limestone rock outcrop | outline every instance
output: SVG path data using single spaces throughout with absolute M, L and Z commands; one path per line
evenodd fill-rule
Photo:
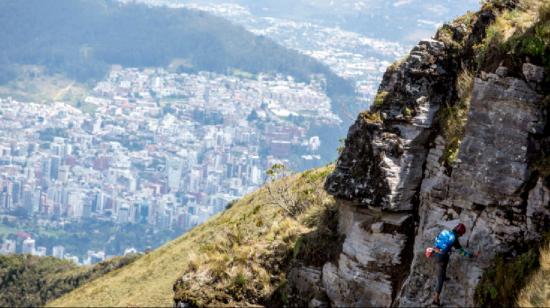
M 469 108 L 456 159 L 450 163 L 446 158 L 449 142 L 442 131 L 444 115 L 460 101 L 458 85 L 459 73 L 477 66 L 472 47 L 484 38 L 480 34 L 495 17 L 489 12 L 481 12 L 474 27 L 479 29 L 468 34 L 458 29 L 451 31 L 463 41 L 462 50 L 442 40 L 421 41 L 403 62 L 389 68 L 380 87 L 377 102 L 369 111 L 360 115 L 349 131 L 344 148 L 335 170 L 326 181 L 325 188 L 333 196 L 346 201 L 340 209 L 339 232 L 345 236 L 341 252 L 337 259 L 325 263 L 316 279 L 317 289 L 325 291 L 325 305 L 346 306 L 421 306 L 431 304 L 435 279 L 435 265 L 423 255 L 425 248 L 433 245 L 433 240 L 442 229 L 451 229 L 459 222 L 466 224 L 469 232 L 460 240 L 467 249 L 481 252 L 480 258 L 457 260 L 460 256 L 453 255 L 447 272 L 450 279 L 445 283 L 446 304 L 453 306 L 473 306 L 475 289 L 481 277 L 498 253 L 513 253 L 519 243 L 537 242 L 550 227 L 550 180 L 536 169 L 536 161 L 550 152 L 549 139 L 550 131 L 546 89 L 550 88 L 548 73 L 543 67 L 527 62 L 511 67 L 500 64 L 490 72 L 480 71 L 474 75 L 467 101 Z
M 452 68 L 447 58 L 444 44 L 438 40 L 421 41 L 411 52 L 411 56 L 398 67 L 388 70 L 380 87 L 380 92 L 385 94 L 385 103 L 375 110 L 385 119 L 383 123 L 373 125 L 362 115 L 350 129 L 344 151 L 339 159 L 336 171 L 329 177 L 326 187 L 328 192 L 340 198 L 356 200 L 365 205 L 371 205 L 394 211 L 409 211 L 413 209 L 413 198 L 421 182 L 423 165 L 426 158 L 428 142 L 434 117 L 440 106 L 451 100 L 454 79 L 449 72 Z
M 424 249 L 430 246 L 438 232 L 443 228 L 451 228 L 459 221 L 469 226 L 469 232 L 461 240 L 471 251 L 481 251 L 481 257 L 474 260 L 467 259 L 451 262 L 448 271 L 450 279 L 446 284 L 445 292 L 454 296 L 446 296 L 447 304 L 459 306 L 473 306 L 474 290 L 483 272 L 497 253 L 505 253 L 512 249 L 514 244 L 527 241 L 540 236 L 542 227 L 548 227 L 548 202 L 547 189 L 537 175 L 529 171 L 529 151 L 535 135 L 542 134 L 546 125 L 543 112 L 539 107 L 541 96 L 531 89 L 525 81 L 515 78 L 490 75 L 487 80 L 475 79 L 466 132 L 459 153 L 458 162 L 450 177 L 441 176 L 442 172 L 432 171 L 443 168 L 433 155 L 428 164 L 433 173 L 428 174 L 420 193 L 419 222 L 414 241 L 414 258 L 411 265 L 410 273 L 398 298 L 400 306 L 417 306 L 429 303 L 433 294 L 433 266 L 423 255 Z M 535 223 L 534 215 L 541 219 Z

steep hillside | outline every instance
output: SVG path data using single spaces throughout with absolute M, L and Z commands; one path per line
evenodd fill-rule
M 255 304 L 286 301 L 286 294 L 276 291 L 286 282 L 286 272 L 294 259 L 318 258 L 325 261 L 331 258 L 330 253 L 339 249 L 329 246 L 338 244 L 338 236 L 334 229 L 336 220 L 334 200 L 321 189 L 327 174 L 333 171 L 332 166 L 285 178 L 254 193 L 231 205 L 229 209 L 181 237 L 146 255 L 130 265 L 96 280 L 49 304 L 49 306 L 171 306 L 176 301 L 198 305 Z M 287 213 L 279 204 L 295 204 Z
M 5 307 L 29 307 L 43 306 L 49 301 L 62 295 L 74 289 L 107 273 L 129 264 L 138 258 L 138 255 L 130 255 L 123 257 L 119 257 L 93 266 L 79 267 L 72 262 L 49 257 L 44 258 L 27 255 L 12 255 L 8 256 L 0 256 L 0 306 Z

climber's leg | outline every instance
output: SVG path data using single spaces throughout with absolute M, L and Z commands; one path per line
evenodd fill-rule
M 440 254 L 436 255 L 436 276 L 437 274 L 436 292 L 434 298 L 434 304 L 440 305 L 440 296 L 446 276 L 446 271 L 449 260 L 449 254 L 439 255 Z

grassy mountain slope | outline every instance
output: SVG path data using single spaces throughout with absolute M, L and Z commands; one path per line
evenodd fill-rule
M 285 178 L 265 187 L 235 203 L 224 212 L 179 238 L 148 254 L 128 266 L 104 276 L 50 303 L 49 306 L 171 306 L 174 302 L 174 290 L 176 300 L 199 305 L 232 305 L 259 304 L 278 300 L 274 297 L 284 297 L 276 291 L 285 283 L 285 272 L 294 257 L 305 258 L 309 252 L 318 256 L 337 250 L 322 246 L 332 242 L 327 240 L 337 232 L 329 228 L 335 225 L 335 201 L 322 190 L 326 176 L 332 171 L 332 167 L 326 167 Z M 291 201 L 296 205 L 290 215 L 275 203 L 282 200 Z
M 137 259 L 138 255 L 131 255 L 124 257 L 118 257 L 94 266 L 79 267 L 71 262 L 50 257 L 39 257 L 27 255 L 12 255 L 8 256 L 0 256 L 0 300 L 0 306 L 4 307 L 25 306 L 44 306 L 48 301 L 58 297 L 65 293 L 69 292 L 83 284 L 130 263 Z
M 550 244 L 548 244 L 541 250 L 540 259 L 539 257 L 540 268 L 529 280 L 526 286 L 521 292 L 517 302 L 518 306 L 523 307 L 550 307 Z
M 132 4 L 122 5 L 110 0 L 5 0 L 0 2 L 0 41 L 3 47 L 0 51 L 0 84 L 9 81 L 16 77 L 21 65 L 31 65 L 45 67 L 50 74 L 61 73 L 80 81 L 100 79 L 112 64 L 137 67 L 166 66 L 176 59 L 186 64 L 189 70 L 205 70 L 224 73 L 228 69 L 235 68 L 253 73 L 266 72 L 277 72 L 291 75 L 300 80 L 309 80 L 311 74 L 321 74 L 327 76 L 329 93 L 353 93 L 352 86 L 334 74 L 325 66 L 311 58 L 283 47 L 263 37 L 259 37 L 221 18 L 200 12 L 183 9 L 172 9 Z

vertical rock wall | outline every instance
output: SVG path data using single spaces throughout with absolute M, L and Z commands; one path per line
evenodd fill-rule
M 388 70 L 380 88 L 384 103 L 371 108 L 371 115 L 378 112 L 384 121 L 378 122 L 362 114 L 350 129 L 344 150 L 333 173 L 326 182 L 326 190 L 336 197 L 350 201 L 340 209 L 340 230 L 346 237 L 338 260 L 323 265 L 319 281 L 331 304 L 338 306 L 419 306 L 431 303 L 435 281 L 435 265 L 422 254 L 442 229 L 450 229 L 460 222 L 467 224 L 468 231 L 460 242 L 469 250 L 481 252 L 481 257 L 472 260 L 452 254 L 443 296 L 445 304 L 455 306 L 473 306 L 476 284 L 496 254 L 513 252 L 517 244 L 539 239 L 542 232 L 550 227 L 550 191 L 547 183 L 533 169 L 534 153 L 548 146 L 548 119 L 540 90 L 548 86 L 544 81 L 545 73 L 543 68 L 526 63 L 522 72 L 509 76 L 507 68 L 501 67 L 494 73 L 483 73 L 475 79 L 465 133 L 460 148 L 457 163 L 450 168 L 441 164 L 446 142 L 439 131 L 437 111 L 457 101 L 455 83 L 462 65 L 441 41 L 422 41 L 402 64 Z
M 455 75 L 450 72 L 454 67 L 447 56 L 444 44 L 438 41 L 422 41 L 414 48 L 405 62 L 387 72 L 380 88 L 380 93 L 385 93 L 384 103 L 374 108 L 373 112 L 379 113 L 384 119 L 383 123 L 371 123 L 364 115 L 360 115 L 357 121 L 350 129 L 346 142 L 346 146 L 339 160 L 335 171 L 326 182 L 326 191 L 338 197 L 349 200 L 355 200 L 363 205 L 379 207 L 392 211 L 413 211 L 413 198 L 417 191 L 422 178 L 422 169 L 426 158 L 427 146 L 432 127 L 434 117 L 440 106 L 452 99 Z
M 429 146 L 434 134 L 433 125 L 437 110 L 454 99 L 455 64 L 447 55 L 445 45 L 439 41 L 432 40 L 420 42 L 403 63 L 387 72 L 380 88 L 380 93 L 387 93 L 383 105 L 373 107 L 384 119 L 383 123 L 370 123 L 362 114 L 351 128 L 346 143 L 346 147 L 339 160 L 335 171 L 326 182 L 326 190 L 340 198 L 353 201 L 340 210 L 342 231 L 346 236 L 338 261 L 325 264 L 322 273 L 323 286 L 333 305 L 340 306 L 388 306 L 392 305 L 407 275 L 413 255 L 414 233 L 414 222 L 418 206 L 418 193 L 420 189 Z
M 468 232 L 460 241 L 469 250 L 481 252 L 481 258 L 471 259 L 452 254 L 448 272 L 450 280 L 446 282 L 443 296 L 447 305 L 460 306 L 473 306 L 474 290 L 483 272 L 489 265 L 495 254 L 508 252 L 517 244 L 536 238 L 548 217 L 548 190 L 529 168 L 529 149 L 534 135 L 544 133 L 545 118 L 539 104 L 542 97 L 532 90 L 525 81 L 516 78 L 502 77 L 490 73 L 486 80 L 476 79 L 465 136 L 460 149 L 459 163 L 453 170 L 451 177 L 445 176 L 437 160 L 438 147 L 433 148 L 426 168 L 427 172 L 421 190 L 420 221 L 415 239 L 414 256 L 410 273 L 398 299 L 400 306 L 416 306 L 428 304 L 433 294 L 434 268 L 432 262 L 423 256 L 424 249 L 430 246 L 438 232 L 443 228 L 451 228 L 460 221 L 468 225 Z M 533 215 L 543 219 L 533 224 Z

